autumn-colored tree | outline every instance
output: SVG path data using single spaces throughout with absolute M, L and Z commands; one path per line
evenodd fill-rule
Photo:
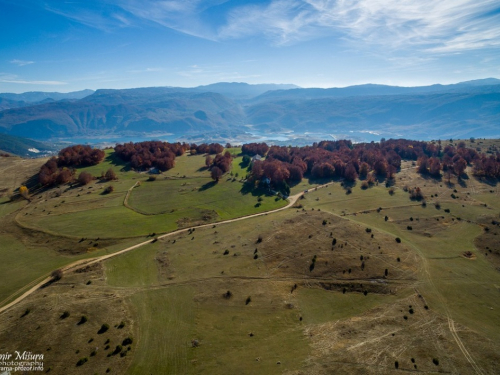
M 434 157 L 432 158 L 430 158 L 428 163 L 429 165 L 429 174 L 434 177 L 440 177 L 441 163 L 438 158 Z
M 351 182 L 355 181 L 357 177 L 357 175 L 355 167 L 351 163 L 346 166 L 344 174 L 344 177 L 346 181 Z
M 216 166 L 214 166 L 211 170 L 211 178 L 217 182 L 218 182 L 223 173 L 222 174 L 222 170 Z
M 109 168 L 106 172 L 104 176 L 105 179 L 109 181 L 117 179 L 116 174 L 112 168 Z
M 369 166 L 366 162 L 362 162 L 360 166 L 359 173 L 359 177 L 362 178 L 366 178 L 369 171 Z
M 417 172 L 421 174 L 426 174 L 429 172 L 428 169 L 428 157 L 426 156 L 421 156 L 417 161 L 418 169 L 417 167 Z
M 90 183 L 93 179 L 93 176 L 88 172 L 84 171 L 80 173 L 77 180 L 81 185 L 86 185 Z
M 263 163 L 264 162 L 256 160 L 258 161 L 253 162 L 252 167 L 252 176 L 257 180 L 261 179 L 261 178 L 263 175 Z
M 28 199 L 29 199 L 29 190 L 25 185 L 21 185 L 19 188 L 19 193 L 23 198 Z
M 464 172 L 467 166 L 467 162 L 462 158 L 460 157 L 459 159 L 454 162 L 453 167 L 454 170 L 459 179 L 461 179 L 461 176 Z
M 205 163 L 206 167 L 210 167 L 213 161 L 212 157 L 209 155 L 207 155 L 205 159 Z
M 63 168 L 57 175 L 55 182 L 59 185 L 67 183 L 73 180 L 74 171 L 66 168 Z

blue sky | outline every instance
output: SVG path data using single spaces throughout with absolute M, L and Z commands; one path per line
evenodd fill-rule
M 490 77 L 500 78 L 500 4 L 498 0 L 242 0 L 186 0 L 182 1 L 124 0 L 0 0 L 0 92 L 55 91 L 65 92 L 83 89 L 144 87 L 149 86 L 178 86 L 189 87 L 223 81 L 257 83 L 293 83 L 303 87 L 337 87 L 366 83 L 375 83 L 408 86 L 455 82 Z

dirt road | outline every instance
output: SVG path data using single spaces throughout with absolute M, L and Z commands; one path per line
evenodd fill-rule
M 181 229 L 158 236 L 157 238 L 160 239 L 188 231 L 192 229 L 211 227 L 215 225 L 221 225 L 238 221 L 245 220 L 256 217 L 270 214 L 287 209 L 293 206 L 296 202 L 304 193 L 302 192 L 288 197 L 288 203 L 286 206 L 273 210 L 241 217 L 213 223 L 200 225 Z M 93 258 L 80 260 L 67 265 L 61 268 L 64 273 L 78 267 L 90 265 L 119 255 L 151 243 L 151 239 L 113 253 Z M 26 298 L 45 284 L 51 280 L 50 276 L 42 280 L 11 302 L 1 307 L 0 308 L 0 314 L 6 311 Z M 323 188 L 332 184 L 333 183 L 328 183 L 309 190 L 314 191 L 312 190 Z M 130 192 L 136 185 L 135 183 L 129 190 L 125 199 L 126 200 Z

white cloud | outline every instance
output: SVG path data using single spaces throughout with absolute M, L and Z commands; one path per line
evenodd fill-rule
M 228 23 L 220 29 L 219 36 L 225 38 L 238 38 L 260 34 L 264 35 L 277 44 L 291 43 L 321 36 L 333 36 L 364 45 L 381 45 L 391 49 L 420 48 L 427 51 L 447 53 L 472 49 L 496 47 L 500 44 L 500 16 L 498 12 L 498 1 L 494 0 L 387 0 L 383 1 L 369 0 L 273 0 L 269 5 L 250 5 L 233 9 L 228 16 Z
M 222 66 L 215 66 L 201 67 L 198 65 L 193 65 L 188 67 L 188 69 L 182 70 L 177 71 L 177 74 L 185 78 L 191 79 L 195 79 L 199 81 L 206 81 L 211 83 L 218 81 L 230 81 L 241 80 L 261 77 L 257 74 L 242 74 L 236 71 L 228 71 L 226 67 Z
M 15 60 L 11 60 L 10 63 L 20 66 L 24 66 L 29 65 L 34 63 L 34 61 L 30 61 L 14 59 Z
M 5 83 L 21 84 L 40 85 L 66 85 L 67 83 L 68 82 L 56 81 L 43 81 L 33 80 L 29 81 L 25 80 L 12 80 L 0 79 L 0 82 Z
M 23 84 L 42 85 L 64 85 L 68 82 L 56 81 L 34 80 L 26 80 L 21 78 L 14 74 L 4 73 L 0 73 L 0 82 L 3 83 Z
M 500 17 L 498 0 L 295 0 L 272 0 L 266 3 L 244 4 L 222 0 L 101 0 L 98 7 L 94 1 L 75 3 L 63 3 L 53 0 L 47 0 L 45 6 L 47 10 L 94 28 L 110 31 L 115 28 L 135 26 L 140 23 L 151 22 L 190 35 L 205 39 L 217 41 L 258 36 L 263 36 L 276 45 L 291 44 L 322 37 L 331 37 L 363 49 L 382 47 L 388 50 L 415 50 L 438 54 L 445 54 L 476 49 L 497 48 L 500 44 Z M 226 7 L 215 8 L 226 2 Z M 212 17 L 215 12 L 219 17 Z
M 127 72 L 134 74 L 146 73 L 155 72 L 160 72 L 164 70 L 163 68 L 147 68 L 143 69 L 136 69 L 130 70 Z

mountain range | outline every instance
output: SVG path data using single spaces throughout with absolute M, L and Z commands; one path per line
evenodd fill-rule
M 233 133 L 252 131 L 262 134 L 285 133 L 303 134 L 314 132 L 324 134 L 347 134 L 354 132 L 369 132 L 390 137 L 404 136 L 408 138 L 427 139 L 470 137 L 500 137 L 500 79 L 489 78 L 450 85 L 436 85 L 416 87 L 402 87 L 371 84 L 329 89 L 303 88 L 293 85 L 251 85 L 244 83 L 220 83 L 192 88 L 162 87 L 111 90 L 103 89 L 95 91 L 87 90 L 67 94 L 47 93 L 0 94 L 0 133 L 22 136 L 29 134 L 33 139 L 48 139 L 58 137 L 89 137 L 106 135 L 129 136 L 159 133 L 171 133 L 177 136 L 191 136 L 202 133 L 225 132 Z

